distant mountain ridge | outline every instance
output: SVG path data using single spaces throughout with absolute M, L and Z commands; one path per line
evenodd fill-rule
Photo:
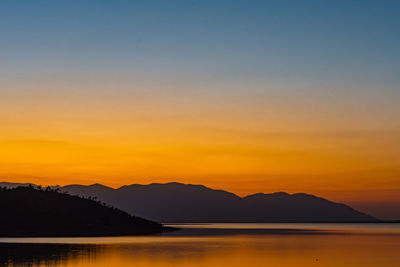
M 69 185 L 60 187 L 60 190 L 74 195 L 95 197 L 99 200 L 132 214 L 152 220 L 163 222 L 368 222 L 379 221 L 375 218 L 360 212 L 344 204 L 332 202 L 323 198 L 303 193 L 290 194 L 281 192 L 267 194 L 259 193 L 247 196 L 242 198 L 230 192 L 222 190 L 216 190 L 200 185 L 185 184 L 173 182 L 164 184 L 156 183 L 145 185 L 135 184 L 122 186 L 118 190 L 99 184 L 87 185 Z M 4 187 L 14 187 L 19 184 L 0 183 Z

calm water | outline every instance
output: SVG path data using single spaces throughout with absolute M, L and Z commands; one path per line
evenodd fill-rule
M 100 266 L 112 267 L 121 266 L 275 266 L 400 266 L 400 224 L 197 224 L 178 225 L 184 230 L 158 236 L 138 237 L 67 238 L 0 238 L 0 266 Z

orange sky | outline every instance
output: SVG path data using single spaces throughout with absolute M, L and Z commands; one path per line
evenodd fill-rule
M 90 2 L 50 1 L 40 5 L 34 1 L 9 1 L 0 10 L 0 180 L 12 182 L 32 182 L 40 184 L 100 183 L 115 187 L 126 184 L 176 181 L 199 184 L 230 190 L 240 195 L 261 192 L 283 191 L 312 193 L 335 200 L 368 205 L 383 203 L 400 206 L 400 157 L 399 22 L 396 4 L 382 4 L 377 2 L 320 4 L 259 1 L 255 3 L 216 1 L 140 3 L 133 1 L 110 1 L 94 4 Z M 398 218 L 400 213 L 398 209 L 387 212 Z
M 339 97 L 318 95 L 314 88 L 302 88 L 304 95 L 259 93 L 257 97 L 247 95 L 245 91 L 233 90 L 223 93 L 184 91 L 187 86 L 198 88 L 199 84 L 177 84 L 174 90 L 180 93 L 179 97 L 171 95 L 168 87 L 151 84 L 117 83 L 119 87 L 128 89 L 117 92 L 105 90 L 117 84 L 94 82 L 88 90 L 88 84 L 72 78 L 68 83 L 42 78 L 35 83 L 7 84 L 8 88 L 18 88 L 3 99 L 1 108 L 0 172 L 2 180 L 13 182 L 32 182 L 44 184 L 99 183 L 115 187 L 126 184 L 177 181 L 188 183 L 204 184 L 211 187 L 229 190 L 241 195 L 259 192 L 285 191 L 290 192 L 308 192 L 341 201 L 398 201 L 400 189 L 400 158 L 398 154 L 400 143 L 398 124 L 392 124 L 398 108 L 390 104 L 393 99 L 380 97 L 372 94 L 357 95 L 358 89 L 348 92 L 347 99 L 341 96 L 342 87 L 334 88 Z M 249 84 L 255 92 L 260 87 L 268 87 L 276 91 L 278 84 Z M 245 85 L 224 84 L 227 88 L 241 87 Z M 62 90 L 69 86 L 72 90 Z

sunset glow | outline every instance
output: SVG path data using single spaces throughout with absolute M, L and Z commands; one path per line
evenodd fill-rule
M 41 6 L 28 5 L 18 12 L 12 3 L 0 11 L 1 35 L 0 49 L 0 180 L 11 182 L 30 182 L 45 185 L 88 184 L 99 183 L 113 187 L 136 183 L 175 182 L 198 184 L 230 191 L 242 196 L 258 192 L 304 192 L 351 204 L 355 203 L 367 211 L 369 205 L 383 203 L 400 204 L 400 110 L 398 32 L 398 16 L 388 8 L 383 18 L 376 9 L 361 14 L 356 7 L 347 7 L 344 12 L 331 7 L 312 6 L 319 15 L 308 20 L 308 9 L 284 8 L 278 4 L 253 7 L 208 5 L 202 8 L 189 4 L 177 12 L 164 3 L 154 10 L 149 6 L 124 3 L 110 9 L 106 6 L 94 8 L 90 5 L 53 7 L 51 3 Z M 373 24 L 364 19 L 372 16 L 380 16 Z M 399 210 L 388 210 L 385 216 L 398 215 Z M 21 18 L 26 22 L 21 30 Z

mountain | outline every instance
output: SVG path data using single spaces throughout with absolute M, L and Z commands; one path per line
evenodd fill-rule
M 36 189 L 32 186 L 24 187 L 19 187 L 8 189 L 3 186 L 0 190 L 0 209 L 1 213 L 0 228 L 0 237 L 21 236 L 86 236 L 119 235 L 132 235 L 158 233 L 169 229 L 160 224 L 131 215 L 121 210 L 107 206 L 96 201 L 91 198 L 87 199 L 76 196 L 72 196 L 66 193 L 60 193 L 58 189 Z
M 33 186 L 38 187 L 34 184 L 30 183 L 14 183 L 4 182 L 0 182 L 0 187 L 3 188 L 7 188 L 11 189 L 9 188 L 24 187 Z
M 61 191 L 67 192 L 73 195 L 97 197 L 97 199 L 132 214 L 160 222 L 365 222 L 378 221 L 375 218 L 355 210 L 344 204 L 337 203 L 318 197 L 304 193 L 290 194 L 283 192 L 267 194 L 260 193 L 247 196 L 242 198 L 232 193 L 226 191 L 210 189 L 202 185 L 196 185 L 176 183 L 155 183 L 147 185 L 135 184 L 114 189 L 103 185 L 97 184 L 87 186 L 83 185 L 71 185 L 60 187 Z

